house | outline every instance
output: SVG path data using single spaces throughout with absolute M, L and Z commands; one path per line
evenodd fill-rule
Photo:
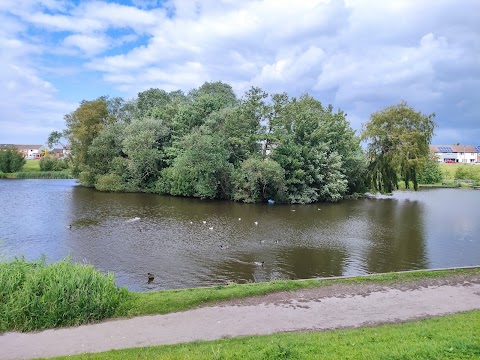
M 480 163 L 480 146 L 468 145 L 431 145 L 430 148 L 431 153 L 433 153 L 439 162 L 446 163 L 458 163 L 471 164 Z
M 52 154 L 54 158 L 63 158 L 64 156 L 64 151 L 66 151 L 62 148 L 54 148 L 53 150 L 52 148 L 51 154 Z
M 45 150 L 45 146 L 41 145 L 28 145 L 8 144 L 0 144 L 0 149 L 15 148 L 19 151 L 18 152 L 22 153 L 26 159 L 39 159 L 42 155 L 42 151 Z

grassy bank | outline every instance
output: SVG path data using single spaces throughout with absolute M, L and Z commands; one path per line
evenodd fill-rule
M 0 178 L 9 179 L 71 179 L 73 178 L 68 171 L 33 171 L 29 172 L 5 173 L 0 173 Z
M 74 264 L 68 259 L 47 265 L 43 259 L 31 263 L 21 259 L 9 262 L 0 262 L 0 332 L 12 330 L 25 331 L 75 325 L 115 317 L 128 317 L 142 315 L 171 313 L 225 300 L 265 294 L 278 291 L 287 291 L 338 284 L 358 284 L 377 283 L 386 285 L 430 278 L 443 278 L 460 274 L 480 274 L 480 268 L 433 271 L 418 271 L 326 280 L 286 280 L 251 284 L 218 286 L 209 288 L 199 288 L 179 290 L 172 290 L 144 293 L 129 292 L 125 289 L 119 289 L 114 284 L 113 275 L 104 275 L 88 265 Z
M 68 170 L 56 171 L 40 171 L 40 160 L 26 160 L 25 164 L 19 172 L 11 173 L 4 173 L 0 172 L 0 179 L 63 179 L 71 179 L 73 178 Z
M 117 307 L 126 298 L 127 289 L 120 289 L 115 286 L 113 275 L 104 275 L 94 269 L 92 265 L 74 264 L 68 259 L 56 263 L 46 264 L 44 259 L 32 262 L 28 262 L 23 259 L 17 259 L 9 262 L 0 262 L 0 332 L 12 330 L 25 331 L 75 325 L 86 323 L 112 317 Z
M 480 359 L 480 342 L 478 336 L 480 332 L 480 310 L 453 315 L 408 323 L 363 328 L 351 330 L 341 330 L 322 332 L 276 334 L 267 336 L 247 337 L 175 345 L 117 350 L 96 354 L 88 354 L 77 356 L 69 356 L 68 359 L 259 359 L 452 359 Z M 66 356 L 58 359 L 67 359 Z
M 122 317 L 155 314 L 162 314 L 190 309 L 205 304 L 209 304 L 219 301 L 265 294 L 277 291 L 288 291 L 337 284 L 355 284 L 378 283 L 387 285 L 402 282 L 406 282 L 429 278 L 442 278 L 458 274 L 480 274 L 480 268 L 466 269 L 431 271 L 420 271 L 397 273 L 390 273 L 368 276 L 326 280 L 281 280 L 263 283 L 218 286 L 209 288 L 199 288 L 180 290 L 171 290 L 143 293 L 129 293 L 127 299 L 117 309 L 116 316 Z

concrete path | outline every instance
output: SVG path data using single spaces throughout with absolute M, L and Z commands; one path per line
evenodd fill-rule
M 423 281 L 419 283 L 398 284 L 393 287 L 386 287 L 378 285 L 336 285 L 292 292 L 276 293 L 264 296 L 231 301 L 208 307 L 177 313 L 109 321 L 97 324 L 31 333 L 6 333 L 0 336 L 0 359 L 14 359 L 57 356 L 90 352 L 99 352 L 107 350 L 216 339 L 246 335 L 269 334 L 279 332 L 307 330 L 321 330 L 397 322 L 476 309 L 480 309 L 480 278 L 476 277 L 443 280 Z

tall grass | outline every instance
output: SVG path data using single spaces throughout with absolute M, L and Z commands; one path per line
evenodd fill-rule
M 12 330 L 25 331 L 75 325 L 96 321 L 113 316 L 117 308 L 129 292 L 124 288 L 117 288 L 112 274 L 104 275 L 94 269 L 91 265 L 75 264 L 68 258 L 56 263 L 46 264 L 45 259 L 29 262 L 22 258 L 0 263 L 0 332 Z
M 71 179 L 72 177 L 69 172 L 65 171 L 34 171 L 30 172 L 20 172 L 13 174 L 16 176 L 13 178 L 22 179 Z

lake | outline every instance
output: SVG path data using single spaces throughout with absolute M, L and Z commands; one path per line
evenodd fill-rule
M 74 180 L 0 180 L 0 256 L 6 259 L 23 255 L 28 259 L 35 259 L 44 253 L 49 261 L 58 260 L 70 254 L 75 261 L 89 263 L 101 271 L 114 273 L 118 284 L 134 291 L 144 291 L 218 285 L 233 282 L 239 283 L 374 273 L 405 270 L 474 265 L 480 264 L 480 190 L 434 189 L 415 192 L 396 192 L 390 197 L 344 201 L 336 204 L 288 205 L 246 204 L 145 194 L 127 194 L 105 193 L 78 186 Z M 148 285 L 146 272 L 155 273 L 155 280 Z

